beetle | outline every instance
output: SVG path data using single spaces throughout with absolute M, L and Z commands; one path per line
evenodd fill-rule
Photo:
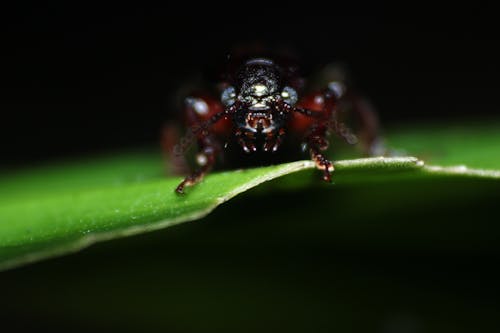
M 286 57 L 276 58 L 264 56 L 235 57 L 228 62 L 225 73 L 213 89 L 214 93 L 203 91 L 194 91 L 184 99 L 183 114 L 189 130 L 187 134 L 174 149 L 177 156 L 185 154 L 191 142 L 196 140 L 198 148 L 196 159 L 198 168 L 184 179 L 175 190 L 179 194 L 184 193 L 185 187 L 198 183 L 214 166 L 218 157 L 224 154 L 229 142 L 233 142 L 244 155 L 276 155 L 287 141 L 294 142 L 290 137 L 299 138 L 297 146 L 309 152 L 311 158 L 322 172 L 324 181 L 331 182 L 331 174 L 334 169 L 333 163 L 323 153 L 329 146 L 329 136 L 333 132 L 350 144 L 354 144 L 361 139 L 365 153 L 372 155 L 380 152 L 380 142 L 378 134 L 378 120 L 370 104 L 349 89 L 341 75 L 333 75 L 331 66 L 323 71 L 324 86 L 314 90 L 308 89 L 305 78 L 300 75 L 298 65 Z M 350 113 L 358 119 L 359 129 L 356 136 L 342 119 L 341 114 Z

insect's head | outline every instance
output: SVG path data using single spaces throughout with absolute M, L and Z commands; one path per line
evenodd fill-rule
M 276 114 L 281 113 L 277 106 L 285 103 L 293 106 L 297 101 L 297 92 L 292 88 L 284 85 L 279 69 L 273 61 L 263 58 L 255 58 L 244 63 L 239 72 L 234 86 L 227 87 L 223 92 L 221 98 L 222 103 L 227 107 L 238 105 L 238 109 L 234 118 L 238 127 L 242 127 L 253 132 L 261 131 L 264 132 L 272 130 L 278 125 Z
M 250 111 L 259 110 L 257 111 L 270 110 L 279 101 L 283 101 L 288 104 L 293 105 L 297 102 L 297 92 L 292 88 L 285 85 L 281 76 L 278 66 L 271 60 L 263 58 L 257 58 L 246 61 L 241 68 L 237 76 L 235 84 L 226 88 L 223 92 L 221 98 L 222 103 L 226 106 L 230 106 L 237 102 L 243 107 Z

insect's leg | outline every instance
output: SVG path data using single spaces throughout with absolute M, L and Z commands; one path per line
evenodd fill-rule
M 323 179 L 327 182 L 331 182 L 331 173 L 334 169 L 332 162 L 328 160 L 322 152 L 326 150 L 329 144 L 327 138 L 328 134 L 327 127 L 322 125 L 318 125 L 312 127 L 305 139 L 305 141 L 309 149 L 311 155 L 311 159 L 315 162 L 318 169 L 323 170 Z
M 354 134 L 353 130 L 349 127 L 343 122 L 339 120 L 335 117 L 334 117 L 328 122 L 328 126 L 339 136 L 346 142 L 351 145 L 356 144 L 359 142 L 357 135 Z
M 205 174 L 211 170 L 216 160 L 216 154 L 221 151 L 220 146 L 216 138 L 217 135 L 221 135 L 226 129 L 224 122 L 225 118 L 232 113 L 235 109 L 224 109 L 220 102 L 213 97 L 206 95 L 194 95 L 186 98 L 185 103 L 184 114 L 188 123 L 191 127 L 186 135 L 177 146 L 177 151 L 173 153 L 181 155 L 186 153 L 192 141 L 198 140 L 198 152 L 196 160 L 199 166 L 197 170 L 183 180 L 176 189 L 176 193 L 183 193 L 185 187 L 194 185 L 202 180 Z
M 169 174 L 185 174 L 189 169 L 188 165 L 183 152 L 186 148 L 181 148 L 186 141 L 181 135 L 178 124 L 172 123 L 167 123 L 163 128 L 161 138 L 161 146 L 164 157 L 165 165 L 166 166 L 165 171 Z M 179 140 L 181 140 L 181 144 L 179 144 Z
M 354 136 L 352 132 L 357 136 L 360 147 L 365 154 L 370 155 L 379 155 L 382 150 L 379 121 L 374 108 L 371 103 L 354 89 L 350 83 L 350 74 L 347 68 L 339 63 L 332 63 L 322 68 L 313 78 L 317 86 L 324 87 L 323 93 L 326 109 L 330 108 L 327 104 L 334 105 L 335 112 L 332 130 L 348 142 L 354 142 Z M 344 122 L 347 122 L 354 131 L 350 131 Z
M 342 121 L 338 118 L 338 110 L 339 104 L 338 95 L 329 89 L 312 94 L 304 99 L 303 104 L 308 108 L 300 107 L 296 107 L 292 110 L 309 118 L 314 123 L 321 123 L 340 137 L 350 144 L 355 144 L 359 141 L 356 136 L 350 128 Z
M 329 129 L 332 129 L 332 120 L 334 116 L 334 104 L 335 100 L 332 98 L 329 99 L 324 92 L 318 92 L 305 97 L 301 104 L 291 110 L 296 114 L 300 114 L 307 117 L 300 120 L 304 125 L 296 123 L 299 128 L 307 124 L 307 131 L 304 138 L 304 143 L 309 150 L 312 160 L 315 162 L 318 169 L 323 170 L 323 179 L 328 182 L 331 182 L 331 173 L 334 169 L 333 165 L 322 152 L 328 148 L 329 144 L 327 138 L 329 134 Z
M 269 151 L 273 152 L 273 153 L 277 151 L 282 142 L 284 134 L 285 134 L 285 129 L 281 127 L 278 131 L 268 133 L 265 142 L 263 146 L 263 150 L 267 152 Z
M 328 88 L 314 95 L 314 99 L 310 98 L 304 102 L 307 108 L 296 107 L 293 111 L 297 112 L 317 121 L 324 121 L 327 127 L 350 144 L 360 143 L 362 151 L 367 155 L 378 155 L 383 151 L 380 138 L 379 122 L 373 107 L 367 100 L 351 91 L 343 92 L 338 89 L 334 90 L 335 85 L 331 82 Z M 353 122 L 356 130 L 352 130 L 346 123 L 346 121 Z
M 365 98 L 351 91 L 347 91 L 347 93 L 342 97 L 340 107 L 350 113 L 357 126 L 356 134 L 359 139 L 362 151 L 367 155 L 371 156 L 376 155 L 383 155 L 386 151 L 380 136 L 380 127 L 379 120 L 372 104 Z
M 238 143 L 243 149 L 245 153 L 251 153 L 256 151 L 257 149 L 254 142 L 255 141 L 255 137 L 253 133 L 248 131 L 243 131 L 239 129 L 235 132 L 235 136 Z
M 190 175 L 185 178 L 176 188 L 176 192 L 180 194 L 184 194 L 184 189 L 186 186 L 190 186 L 194 185 L 202 180 L 205 175 L 211 170 L 215 163 L 217 154 L 220 150 L 220 147 L 216 141 L 212 136 L 208 135 L 201 135 L 198 141 L 199 151 L 196 157 L 196 161 L 199 166 L 199 168 Z

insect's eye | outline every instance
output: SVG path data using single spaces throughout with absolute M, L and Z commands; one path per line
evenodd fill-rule
M 230 106 L 234 104 L 236 100 L 236 91 L 234 87 L 232 86 L 228 86 L 222 93 L 221 98 L 221 102 L 226 106 Z
M 292 105 L 296 104 L 298 99 L 298 95 L 295 89 L 294 89 L 290 87 L 286 86 L 283 89 L 282 93 L 281 91 L 281 97 L 283 98 L 284 102 L 290 105 Z

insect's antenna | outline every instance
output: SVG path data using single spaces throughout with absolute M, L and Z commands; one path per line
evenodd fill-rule
M 200 124 L 194 125 L 192 126 L 190 130 L 191 130 L 193 134 L 199 134 L 205 131 L 220 120 L 226 116 L 226 111 L 222 111 L 217 113 L 210 118 L 206 121 Z
M 324 115 L 320 112 L 313 111 L 308 109 L 297 107 L 293 107 L 292 111 L 295 112 L 299 113 L 311 118 L 319 119 L 324 117 Z
M 222 111 L 215 114 L 210 118 L 201 124 L 193 125 L 181 139 L 179 144 L 174 146 L 174 154 L 178 156 L 180 155 L 184 155 L 191 146 L 195 140 L 198 135 L 207 135 L 203 133 L 205 132 L 212 126 L 220 120 L 234 113 L 238 108 L 235 103 L 234 105 Z

